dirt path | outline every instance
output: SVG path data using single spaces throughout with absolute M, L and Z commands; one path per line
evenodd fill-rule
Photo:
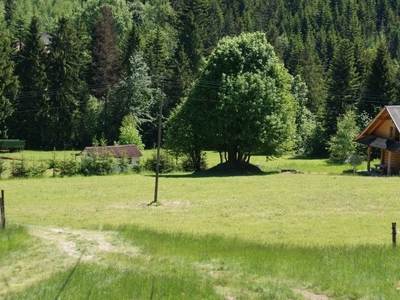
M 329 300 L 329 298 L 325 295 L 317 294 L 307 291 L 308 290 L 293 289 L 293 293 L 294 292 L 298 294 L 300 294 L 305 298 L 311 300 Z
M 91 261 L 100 263 L 108 253 L 118 253 L 130 256 L 137 255 L 138 249 L 122 241 L 115 232 L 79 230 L 39 227 L 29 227 L 29 233 L 33 236 L 40 238 L 30 249 L 30 251 L 18 252 L 14 254 L 9 264 L 5 266 L 0 266 L 0 297 L 6 293 L 13 291 L 17 291 L 46 278 L 50 277 L 53 273 L 66 270 L 74 265 L 80 260 L 82 262 Z

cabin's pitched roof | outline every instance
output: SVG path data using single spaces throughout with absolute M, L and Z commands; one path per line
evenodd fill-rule
M 399 132 L 400 130 L 400 105 L 393 105 L 391 106 L 385 106 L 376 116 L 366 127 L 354 140 L 356 142 L 377 148 L 386 149 L 393 151 L 400 152 L 400 142 L 384 137 L 380 137 L 374 134 L 377 129 L 386 121 L 390 119 L 396 127 Z
M 86 152 L 90 155 L 91 154 L 96 153 L 99 155 L 101 155 L 107 152 L 108 152 L 112 153 L 115 158 L 121 158 L 124 154 L 127 158 L 138 157 L 142 156 L 142 152 L 138 149 L 136 145 L 131 144 L 129 145 L 107 146 L 90 147 L 86 147 L 79 155 L 81 155 Z

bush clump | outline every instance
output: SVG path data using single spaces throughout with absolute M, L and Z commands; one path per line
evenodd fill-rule
M 96 153 L 96 152 L 89 157 L 83 157 L 81 163 L 81 167 L 80 172 L 84 175 L 105 175 L 111 173 L 115 165 L 113 156 L 111 152 Z
M 175 161 L 172 155 L 165 151 L 161 151 L 160 155 L 159 170 L 160 173 L 170 173 L 174 171 L 175 171 L 176 167 Z M 152 157 L 146 160 L 145 164 L 145 168 L 146 170 L 156 172 L 157 157 L 157 153 L 153 153 Z

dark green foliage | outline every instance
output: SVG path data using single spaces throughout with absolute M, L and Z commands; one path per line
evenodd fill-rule
M 202 170 L 206 170 L 207 168 L 207 162 L 206 153 L 202 151 L 200 161 L 199 163 L 196 159 L 196 161 L 193 161 L 193 157 L 189 156 L 186 156 L 182 158 L 180 165 L 182 171 L 189 172 L 197 171 Z
M 40 27 L 38 17 L 33 17 L 29 26 L 28 34 L 27 34 L 22 47 L 16 54 L 16 73 L 18 76 L 20 84 L 20 92 L 18 98 L 14 104 L 15 111 L 10 123 L 10 137 L 26 140 L 26 147 L 30 149 L 41 148 L 45 139 L 47 122 L 46 114 L 48 107 L 48 83 L 46 71 L 46 59 L 45 44 L 40 38 Z
M 106 99 L 108 93 L 118 81 L 121 72 L 120 51 L 118 47 L 119 42 L 118 33 L 115 20 L 112 14 L 110 6 L 104 5 L 101 10 L 94 27 L 92 50 L 92 56 L 93 60 L 92 65 L 92 93 L 99 99 Z M 105 111 L 105 117 L 109 116 L 108 115 L 107 111 Z
M 0 138 L 7 138 L 7 120 L 12 114 L 14 109 L 12 105 L 15 101 L 16 96 L 18 91 L 18 78 L 14 74 L 14 63 L 12 60 L 12 48 L 11 50 L 9 39 L 6 38 L 5 34 L 1 30 L 0 35 Z
M 395 97 L 393 73 L 393 63 L 390 58 L 386 44 L 382 41 L 377 48 L 375 57 L 372 62 L 370 70 L 366 79 L 365 87 L 365 91 L 359 105 L 359 111 L 361 112 L 366 111 L 369 117 L 374 117 L 383 107 L 385 105 L 393 104 L 395 101 Z
M 49 48 L 48 67 L 47 72 L 49 80 L 49 88 L 52 92 L 49 96 L 49 115 L 47 128 L 46 145 L 42 146 L 53 147 L 60 149 L 70 148 L 73 144 L 72 138 L 74 137 L 72 125 L 73 117 L 77 110 L 85 94 L 85 84 L 83 76 L 83 71 L 86 66 L 87 60 L 84 53 L 85 46 L 82 41 L 76 27 L 70 20 L 63 17 L 59 20 L 57 28 Z
M 356 107 L 359 99 L 359 95 L 360 85 L 359 76 L 356 69 L 353 43 L 345 39 L 340 42 L 332 60 L 330 70 L 330 78 L 328 90 L 329 95 L 326 102 L 325 115 L 325 119 L 326 137 L 329 138 L 336 133 L 337 127 L 337 119 L 345 113 L 348 108 Z
M 129 73 L 131 71 L 129 68 L 129 61 L 131 57 L 135 53 L 139 51 L 140 47 L 141 39 L 138 31 L 138 27 L 136 24 L 136 22 L 132 22 L 132 27 L 129 34 L 128 39 L 126 43 L 126 47 L 124 55 L 123 64 L 124 68 L 126 68 L 125 71 Z
M 93 138 L 104 132 L 109 144 L 118 139 L 118 129 L 122 118 L 126 115 L 125 102 L 118 106 L 118 98 L 126 87 L 122 85 L 116 98 L 110 100 L 109 95 L 120 81 L 122 72 L 130 73 L 129 61 L 134 53 L 140 52 L 149 66 L 154 88 L 158 84 L 161 76 L 168 79 L 164 92 L 164 117 L 168 117 L 188 91 L 220 39 L 226 36 L 236 36 L 243 32 L 263 31 L 279 58 L 283 59 L 292 76 L 300 75 L 308 89 L 306 108 L 314 119 L 326 119 L 323 125 L 327 130 L 321 145 L 334 133 L 336 119 L 344 110 L 344 103 L 361 100 L 357 111 L 367 111 L 371 118 L 383 105 L 398 104 L 399 86 L 394 78 L 399 75 L 394 63 L 399 60 L 400 30 L 400 4 L 395 0 L 286 1 L 220 0 L 129 1 L 121 0 L 91 0 L 83 1 L 43 0 L 39 1 L 19 0 L 3 0 L 4 17 L 0 18 L 1 35 L 7 35 L 10 41 L 0 37 L 0 134 L 27 140 L 27 149 L 78 147 L 87 146 Z M 152 147 L 157 140 L 156 127 L 153 123 L 147 123 L 140 127 L 147 146 Z M 344 74 L 350 64 L 359 80 L 356 94 L 345 87 L 344 80 L 351 82 Z M 54 45 L 43 46 L 38 36 L 48 32 L 53 38 Z M 14 101 L 16 93 L 16 80 L 3 70 L 14 70 L 20 82 L 19 99 Z M 353 46 L 353 58 L 343 52 L 343 39 Z M 156 104 L 147 112 L 154 118 L 158 111 Z M 10 79 L 7 92 L 2 91 L 5 77 Z M 68 20 L 65 32 L 61 34 L 62 20 Z M 69 44 L 63 36 L 77 36 Z M 13 52 L 16 64 L 14 69 L 9 57 Z M 92 100 L 93 95 L 99 100 L 95 105 Z M 59 50 L 69 48 L 68 54 Z M 91 42 L 90 47 L 86 45 L 89 38 Z M 84 67 L 91 61 L 90 68 Z
M 162 151 L 160 152 L 159 171 L 161 173 L 170 173 L 174 171 L 176 167 L 174 157 L 171 155 L 166 151 Z M 156 172 L 157 157 L 157 153 L 153 153 L 152 157 L 147 159 L 145 163 L 144 167 L 146 170 Z

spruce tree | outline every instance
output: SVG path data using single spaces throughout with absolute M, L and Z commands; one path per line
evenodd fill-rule
M 14 62 L 11 60 L 12 50 L 9 39 L 7 39 L 3 31 L 0 31 L 0 138 L 7 138 L 7 119 L 12 115 L 13 109 L 12 105 L 16 97 L 18 90 L 18 78 L 14 74 Z
M 94 96 L 104 103 L 104 108 L 102 118 L 102 130 L 109 144 L 113 142 L 111 134 L 109 130 L 109 110 L 108 95 L 115 85 L 120 79 L 122 67 L 121 64 L 121 54 L 118 46 L 119 42 L 118 34 L 115 21 L 111 12 L 111 7 L 105 4 L 102 8 L 94 28 L 93 38 L 92 55 L 93 62 L 92 65 L 92 71 L 91 90 Z
M 46 72 L 46 58 L 45 45 L 40 38 L 40 28 L 39 19 L 34 16 L 31 21 L 24 42 L 20 45 L 20 49 L 16 54 L 16 75 L 18 76 L 20 84 L 20 92 L 17 100 L 14 106 L 15 110 L 12 120 L 12 128 L 9 132 L 16 138 L 22 139 L 26 140 L 26 147 L 33 149 L 42 147 L 47 129 L 44 120 L 47 111 L 46 111 L 48 96 L 48 82 Z
M 104 99 L 115 83 L 117 83 L 120 77 L 121 69 L 121 55 L 118 47 L 119 41 L 116 23 L 112 14 L 110 6 L 104 5 L 101 10 L 100 14 L 95 25 L 93 35 L 92 56 L 93 60 L 92 67 L 92 93 L 99 99 Z
M 364 92 L 363 94 L 358 108 L 360 112 L 366 112 L 369 117 L 373 117 L 386 105 L 393 104 L 395 101 L 395 95 L 393 77 L 392 63 L 385 43 L 381 42 L 378 46 L 374 60 L 372 62 L 370 70 L 366 79 Z
M 126 44 L 123 62 L 123 67 L 125 71 L 129 71 L 129 61 L 131 56 L 140 49 L 141 38 L 139 34 L 138 27 L 136 24 L 136 22 L 132 22 L 132 27 L 129 33 L 128 39 Z
M 177 46 L 173 60 L 173 81 L 175 82 L 174 97 L 175 101 L 169 106 L 175 107 L 181 97 L 185 95 L 190 83 L 195 79 L 199 71 L 204 53 L 205 28 L 206 14 L 206 2 L 203 0 L 183 0 L 183 3 L 178 13 L 178 23 L 177 30 L 179 33 L 177 44 Z
M 339 116 L 345 113 L 348 108 L 356 106 L 360 95 L 358 93 L 360 84 L 359 81 L 359 76 L 356 70 L 354 55 L 354 48 L 352 43 L 348 40 L 344 38 L 340 43 L 334 54 L 330 69 L 330 79 L 328 85 L 328 95 L 325 108 L 325 125 L 327 138 L 329 138 L 336 133 L 337 120 Z
M 84 45 L 79 37 L 75 27 L 69 19 L 62 17 L 59 21 L 55 34 L 53 36 L 49 56 L 48 64 L 49 88 L 51 92 L 49 98 L 49 108 L 51 113 L 49 114 L 48 143 L 49 147 L 63 148 L 72 146 L 74 141 L 72 140 L 73 136 L 72 128 L 73 116 L 77 109 L 79 104 L 85 93 L 85 86 L 81 71 L 85 66 Z

